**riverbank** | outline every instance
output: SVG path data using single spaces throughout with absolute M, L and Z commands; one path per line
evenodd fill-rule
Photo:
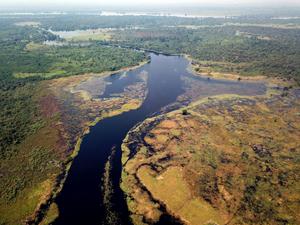
M 129 132 L 123 142 L 122 149 L 122 163 L 123 167 L 121 188 L 125 193 L 128 207 L 130 212 L 132 213 L 131 218 L 134 224 L 153 224 L 159 221 L 162 215 L 168 213 L 178 219 L 179 216 L 169 209 L 167 203 L 156 196 L 156 194 L 160 195 L 161 191 L 159 191 L 155 194 L 150 191 L 145 183 L 139 181 L 138 175 L 135 171 L 141 164 L 149 162 L 149 166 L 156 171 L 161 171 L 160 164 L 156 167 L 156 160 L 168 164 L 168 160 L 172 165 L 172 161 L 167 154 L 157 158 L 154 156 L 156 152 L 160 152 L 163 148 L 164 144 L 168 143 L 167 135 L 151 134 L 159 143 L 157 150 L 149 143 L 145 143 L 145 139 L 150 131 L 159 121 L 164 119 L 164 116 L 172 114 L 176 112 L 181 114 L 182 109 L 166 114 L 161 115 L 146 120 Z M 201 75 L 201 80 L 196 76 L 190 74 L 182 77 L 181 80 L 189 80 L 189 82 L 185 82 L 185 93 L 177 98 L 184 99 L 189 98 L 188 102 L 192 102 L 196 99 L 202 98 L 202 101 L 210 101 L 213 97 L 211 95 L 224 92 L 225 93 L 231 93 L 233 94 L 220 95 L 226 99 L 226 96 L 253 95 L 267 95 L 268 91 L 265 94 L 263 87 L 255 83 L 248 84 L 244 82 L 236 82 L 213 80 L 208 80 Z M 171 125 L 173 124 L 165 124 L 165 129 L 169 131 L 172 130 L 170 135 L 174 133 L 177 139 L 176 133 L 178 136 L 182 131 Z M 181 182 L 178 180 L 168 181 L 168 183 Z M 153 159 L 149 161 L 142 157 Z M 171 190 L 172 186 L 165 189 Z M 180 174 L 178 171 L 174 174 Z M 169 193 L 166 191 L 162 191 L 164 193 Z M 173 197 L 178 195 L 174 193 Z M 236 94 L 231 91 L 235 90 Z M 136 153 L 138 155 L 135 160 Z M 181 221 L 185 221 L 181 217 Z M 210 96 L 205 98 L 206 95 Z M 146 149 L 149 147 L 149 151 Z
M 258 75 L 249 75 L 234 73 L 222 72 L 218 71 L 211 66 L 200 66 L 198 62 L 192 56 L 188 55 L 184 55 L 184 57 L 190 61 L 190 68 L 189 68 L 195 75 L 207 77 L 208 79 L 212 79 L 229 80 L 234 81 L 255 82 L 263 82 L 267 84 L 268 85 L 275 85 L 288 87 L 293 86 L 299 86 L 295 80 L 278 77 L 273 77 L 262 75 L 256 74 Z
M 47 194 L 47 197 L 42 200 L 32 216 L 25 222 L 28 224 L 47 224 L 52 222 L 57 217 L 58 210 L 52 210 L 57 208 L 53 202 L 61 190 L 73 161 L 77 155 L 80 149 L 80 145 L 84 136 L 88 134 L 91 127 L 98 123 L 102 119 L 117 115 L 127 111 L 136 109 L 140 106 L 145 96 L 142 89 L 138 90 L 140 93 L 140 97 L 133 96 L 132 100 L 129 93 L 124 94 L 124 99 L 121 98 L 112 100 L 112 102 L 107 98 L 103 104 L 100 100 L 96 100 L 85 90 L 74 91 L 74 88 L 87 81 L 93 78 L 103 78 L 111 76 L 113 74 L 122 73 L 137 69 L 149 62 L 149 60 L 141 62 L 139 65 L 124 68 L 120 70 L 111 72 L 106 72 L 99 74 L 86 74 L 79 76 L 60 78 L 46 82 L 48 91 L 60 102 L 61 107 L 59 111 L 62 117 L 66 117 L 65 121 L 59 120 L 63 127 L 65 125 L 67 128 L 72 119 L 72 115 L 67 116 L 69 110 L 72 108 L 82 115 L 85 114 L 84 111 L 93 109 L 93 112 L 88 117 L 82 116 L 76 119 L 77 121 L 75 125 L 77 131 L 72 136 L 70 141 L 74 143 L 74 149 L 68 151 L 69 156 L 63 161 L 62 166 L 63 164 L 62 171 L 56 176 L 51 192 Z M 60 128 L 62 133 L 71 133 L 75 131 L 63 130 L 66 128 Z M 62 104 L 68 104 L 63 107 Z M 86 94 L 89 98 L 85 98 Z M 51 209 L 49 213 L 47 209 Z M 106 112 L 99 114 L 99 112 Z
M 127 200 L 134 224 L 148 224 L 157 219 L 161 213 L 159 209 L 160 204 L 164 206 L 170 214 L 178 218 L 185 224 L 193 224 L 197 225 L 211 223 L 224 224 L 228 222 L 235 224 L 245 223 L 256 224 L 261 220 L 268 221 L 273 224 L 280 218 L 296 224 L 298 220 L 297 209 L 287 212 L 285 202 L 296 207 L 299 196 L 293 189 L 293 183 L 300 179 L 295 177 L 284 180 L 289 182 L 283 185 L 279 174 L 289 172 L 290 176 L 296 176 L 297 167 L 295 162 L 287 162 L 284 156 L 289 157 L 298 157 L 300 153 L 297 150 L 290 152 L 294 145 L 298 145 L 297 136 L 300 130 L 296 124 L 300 122 L 296 112 L 300 110 L 299 89 L 292 89 L 287 92 L 276 89 L 270 95 L 270 91 L 263 96 L 244 97 L 237 95 L 224 95 L 206 98 L 194 103 L 187 107 L 153 118 L 148 119 L 134 129 L 129 132 L 122 145 L 122 159 L 123 169 L 121 186 L 127 196 Z M 256 204 L 260 204 L 260 213 L 266 213 L 271 206 L 273 213 L 271 217 L 267 216 L 256 215 L 258 209 Z M 292 200 L 287 193 L 293 193 L 294 198 Z M 254 188 L 254 192 L 249 191 L 249 187 Z M 271 197 L 274 204 L 268 201 Z M 281 139 L 282 135 L 289 139 Z M 279 193 L 282 198 L 275 197 Z M 274 202 L 281 202 L 277 206 Z M 255 176 L 261 179 L 255 180 Z M 143 210 L 147 206 L 147 212 Z
M 105 85 L 94 85 L 96 84 L 105 83 L 105 78 L 109 77 L 117 72 L 112 73 L 95 74 L 86 74 L 82 76 L 78 76 L 53 80 L 49 85 L 52 92 L 56 94 L 56 98 L 64 102 L 65 106 L 62 111 L 66 118 L 64 124 L 68 124 L 68 122 L 72 121 L 72 128 L 71 132 L 74 132 L 74 127 L 82 127 L 74 134 L 75 140 L 79 140 L 76 146 L 80 144 L 83 136 L 87 135 L 91 127 L 95 125 L 105 118 L 119 115 L 125 112 L 139 108 L 146 96 L 145 85 L 135 87 L 131 86 L 131 90 L 127 90 L 120 96 L 116 98 L 99 100 L 98 97 L 105 91 Z M 61 177 L 62 178 L 60 182 L 59 187 L 53 197 L 49 199 L 48 207 L 44 208 L 49 208 L 50 204 L 57 195 L 61 191 L 71 165 L 79 150 L 79 147 L 70 151 L 74 153 L 67 161 L 64 173 Z M 121 73 L 134 70 L 147 63 L 148 62 L 142 62 L 139 66 L 125 69 L 118 72 Z M 58 217 L 49 212 L 50 215 L 46 216 L 44 221 L 48 221 L 49 217 L 54 218 Z M 56 208 L 52 203 L 50 209 Z M 47 215 L 46 209 L 43 213 Z M 97 92 L 92 90 L 96 88 Z M 90 120 L 95 117 L 97 119 Z M 82 132 L 82 128 L 84 132 L 82 136 Z M 100 110 L 102 113 L 98 114 Z M 58 211 L 52 210 L 56 213 Z
M 94 127 L 92 128 L 90 133 L 84 137 L 81 150 L 73 163 L 69 174 L 63 189 L 56 201 L 62 211 L 55 224 L 73 224 L 86 222 L 87 217 L 90 224 L 97 223 L 97 221 L 105 221 L 112 215 L 123 223 L 128 225 L 128 211 L 123 192 L 120 190 L 121 160 L 120 146 L 127 133 L 131 128 L 151 115 L 170 110 L 169 105 L 173 110 L 186 103 L 177 102 L 178 98 L 191 90 L 203 90 L 198 95 L 209 95 L 219 93 L 239 93 L 243 95 L 264 93 L 265 89 L 264 85 L 258 84 L 244 84 L 236 82 L 222 82 L 214 80 L 200 79 L 189 73 L 186 69 L 189 63 L 183 57 L 159 55 L 151 54 L 151 64 L 147 65 L 142 69 L 132 72 L 129 76 L 133 74 L 140 74 L 142 70 L 149 74 L 147 85 L 148 93 L 146 99 L 140 108 L 123 114 L 102 120 Z M 111 153 L 111 149 L 116 149 L 116 157 L 110 174 L 114 195 L 110 195 L 111 189 L 104 193 L 98 187 L 108 184 L 107 179 L 104 178 L 105 184 L 100 178 L 105 172 L 106 178 L 107 161 Z M 126 81 L 126 75 L 122 75 L 119 80 L 118 77 L 112 77 L 106 81 L 111 82 L 111 87 L 107 88 L 108 92 L 99 96 L 115 96 L 118 91 L 124 89 L 124 85 L 129 85 Z M 160 217 L 160 224 L 170 223 L 175 220 L 166 213 Z M 108 207 L 102 202 L 102 198 L 98 199 L 94 196 L 101 196 L 106 199 L 110 197 L 110 203 Z M 87 80 L 85 83 L 80 85 L 80 89 L 87 90 L 90 86 Z M 76 204 L 72 201 L 76 198 Z M 186 84 L 186 80 L 191 81 Z M 206 89 L 211 90 L 206 93 Z M 108 209 L 109 215 L 106 214 Z
M 91 91 L 92 85 L 101 81 L 101 83 L 106 82 L 103 76 L 108 78 L 110 74 L 106 75 L 94 75 L 89 74 L 81 77 L 79 76 L 68 78 L 63 78 L 58 80 L 54 80 L 49 87 L 53 93 L 56 93 L 56 97 L 64 102 L 65 106 L 62 110 L 64 116 L 66 116 L 65 121 L 72 121 L 71 131 L 74 132 L 74 127 L 82 127 L 74 134 L 77 138 L 80 137 L 81 131 L 84 127 L 89 131 L 91 126 L 95 125 L 102 119 L 122 114 L 123 112 L 132 110 L 138 108 L 146 97 L 146 94 L 144 82 L 139 82 L 140 84 L 136 86 L 129 86 L 132 88 L 126 90 L 120 95 L 111 99 L 98 99 L 104 92 L 105 87 L 96 85 L 98 89 L 96 92 Z M 234 86 L 237 93 L 245 94 L 250 93 L 260 92 L 262 87 L 255 85 L 249 86 L 245 86 L 236 82 L 223 82 L 213 81 L 209 82 L 205 79 L 201 79 L 192 81 L 193 85 L 196 85 L 195 90 L 201 89 L 204 85 L 209 87 L 211 86 L 215 88 L 215 85 L 219 86 L 218 92 L 224 88 L 224 92 L 230 90 L 230 85 Z M 189 64 L 181 58 L 175 57 L 170 57 L 170 62 L 168 61 L 166 56 L 157 56 L 156 59 L 162 58 L 162 62 L 156 61 L 158 67 L 163 64 L 165 69 L 169 62 L 170 72 L 170 78 L 164 87 L 163 90 L 164 95 L 166 95 L 166 88 L 171 86 L 174 78 L 174 65 L 179 66 L 177 71 L 185 71 L 183 74 L 178 73 L 185 78 L 192 79 L 194 77 L 184 73 L 186 72 L 186 65 Z M 49 217 L 54 218 L 56 217 L 51 212 L 46 219 L 47 222 Z M 68 161 L 70 166 L 76 155 Z M 161 80 L 157 80 L 153 86 L 156 87 Z M 90 118 L 98 118 L 92 123 L 87 121 L 94 121 Z M 104 112 L 99 117 L 99 111 Z M 153 97 L 155 101 L 159 101 L 157 98 Z M 66 167 L 68 172 L 71 167 Z M 52 209 L 57 207 L 52 205 Z M 56 213 L 57 211 L 53 210 L 52 212 Z M 196 88 L 198 84 L 200 88 Z M 159 74 L 162 72 L 159 69 Z M 239 84 L 241 87 L 237 88 Z M 77 153 L 79 151 L 72 151 Z M 255 90 L 249 90 L 253 88 Z M 159 75 L 158 77 L 162 79 Z M 64 177 L 65 180 L 66 175 Z

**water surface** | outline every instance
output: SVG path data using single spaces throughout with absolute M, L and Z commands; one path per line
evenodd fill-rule
M 177 98 L 185 93 L 192 92 L 192 98 L 209 96 L 217 94 L 228 93 L 246 95 L 253 94 L 263 94 L 266 87 L 262 84 L 214 80 L 200 77 L 196 77 L 191 74 L 187 70 L 189 63 L 185 58 L 177 56 L 168 56 L 151 54 L 151 63 L 125 74 L 116 74 L 105 80 L 110 83 L 99 97 L 109 97 L 121 92 L 125 88 L 139 79 L 136 75 L 145 70 L 148 75 L 148 80 L 147 84 L 148 92 L 146 99 L 140 108 L 111 118 L 106 118 L 90 129 L 90 133 L 86 135 L 83 139 L 80 151 L 78 155 L 74 160 L 63 188 L 56 200 L 60 211 L 60 215 L 55 224 L 68 225 L 88 225 L 105 224 L 105 207 L 101 190 L 104 168 L 113 147 L 116 149 L 116 155 L 113 161 L 112 180 L 114 194 L 111 200 L 112 208 L 115 212 L 119 220 L 119 225 L 124 224 L 130 224 L 127 206 L 123 193 L 119 187 L 121 172 L 121 144 L 128 131 L 138 123 L 141 122 L 154 113 L 158 112 L 164 107 L 175 102 Z M 167 215 L 162 218 L 161 224 L 175 224 Z

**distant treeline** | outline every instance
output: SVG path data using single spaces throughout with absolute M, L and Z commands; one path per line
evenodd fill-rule
M 96 43 L 83 47 L 77 46 L 62 46 L 64 47 L 42 45 L 45 40 L 59 40 L 59 38 L 51 33 L 42 29 L 28 26 L 24 27 L 7 24 L 0 29 L 0 103 L 0 124 L 1 128 L 0 133 L 0 155 L 10 154 L 8 150 L 12 148 L 23 140 L 25 136 L 35 131 L 38 122 L 39 123 L 37 103 L 34 97 L 38 88 L 39 81 L 58 77 L 82 74 L 87 73 L 99 73 L 105 71 L 114 71 L 124 67 L 136 65 L 147 57 L 145 54 L 140 52 L 113 47 L 109 48 Z
M 191 55 L 200 64 L 208 61 L 211 66 L 223 72 L 231 72 L 249 75 L 281 76 L 289 79 L 293 78 L 300 83 L 300 29 L 282 29 L 269 27 L 247 26 L 224 26 L 222 27 L 208 27 L 196 29 L 178 28 L 159 28 L 132 30 L 125 30 L 121 32 L 115 32 L 115 40 L 118 44 L 164 52 L 171 54 L 182 53 Z
M 99 44 L 114 44 L 136 48 L 140 48 L 173 54 L 190 54 L 201 67 L 203 63 L 210 66 L 212 70 L 223 72 L 230 72 L 248 75 L 256 75 L 279 76 L 287 78 L 293 78 L 300 83 L 300 18 L 290 18 L 280 19 L 270 15 L 248 16 L 217 18 L 188 18 L 172 17 L 150 16 L 109 16 L 69 14 L 65 15 L 24 16 L 20 17 L 2 19 L 3 27 L 8 25 L 23 21 L 32 21 L 39 22 L 41 27 L 46 30 L 50 29 L 55 30 L 63 30 L 67 31 L 81 29 L 112 28 L 119 29 L 114 31 L 110 31 L 113 39 Z M 84 66 L 93 67 L 94 62 L 88 62 L 92 64 L 83 64 Z M 79 56 L 84 50 L 80 49 L 75 55 Z M 58 38 L 49 36 L 48 39 Z M 42 67 L 45 68 L 45 64 L 41 63 Z M 113 70 L 116 66 L 111 65 Z M 70 49 L 64 52 L 71 51 Z M 53 62 L 53 59 L 48 60 Z

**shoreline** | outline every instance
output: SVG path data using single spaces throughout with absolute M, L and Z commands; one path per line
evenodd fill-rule
M 162 114 L 157 115 L 153 117 L 150 117 L 138 124 L 129 131 L 123 141 L 121 146 L 122 154 L 121 163 L 122 161 L 122 173 L 120 187 L 124 192 L 128 199 L 130 199 L 131 194 L 130 189 L 127 185 L 127 180 L 129 176 L 134 176 L 140 184 L 136 184 L 142 189 L 145 189 L 145 187 L 141 181 L 137 176 L 137 174 L 130 174 L 125 168 L 127 164 L 133 156 L 131 155 L 132 151 L 127 146 L 135 139 L 129 139 L 132 134 L 138 135 L 138 137 L 142 137 L 145 133 L 150 130 L 160 121 L 166 118 L 170 118 L 179 114 L 183 114 L 183 110 L 187 110 L 187 113 L 192 116 L 201 117 L 202 115 L 193 110 L 194 107 L 211 102 L 212 101 L 219 102 L 223 100 L 247 99 L 252 100 L 250 99 L 256 100 L 259 102 L 265 99 L 271 99 L 274 97 L 280 96 L 284 90 L 273 89 L 267 86 L 267 89 L 264 95 L 243 96 L 236 94 L 224 94 L 208 97 L 202 98 L 178 109 Z M 165 208 L 167 213 L 175 218 L 184 221 L 184 219 L 179 216 L 170 209 L 162 202 L 160 198 L 155 198 L 150 191 L 146 189 L 152 201 L 162 203 Z M 133 212 L 135 211 L 130 211 L 133 217 L 140 215 Z M 130 164 L 130 168 L 134 167 L 134 165 Z
M 214 71 L 210 72 L 197 72 L 195 69 L 195 65 L 193 65 L 193 61 L 195 60 L 191 55 L 183 53 L 170 53 L 148 49 L 130 46 L 116 44 L 102 43 L 102 45 L 114 47 L 118 47 L 140 51 L 147 53 L 162 54 L 160 55 L 170 56 L 174 56 L 183 57 L 189 61 L 189 68 L 190 72 L 196 76 L 200 76 L 210 78 L 208 79 L 225 80 L 235 81 L 254 82 L 266 82 L 270 84 L 277 85 L 281 84 L 282 85 L 288 86 L 293 85 L 297 86 L 297 83 L 293 80 L 286 80 L 286 78 L 280 77 L 270 77 L 263 75 L 256 75 L 250 76 L 238 74 L 239 73 L 233 74 L 235 73 L 218 72 Z
M 197 65 L 193 64 L 194 59 L 191 55 L 184 54 L 183 57 L 184 57 L 190 62 L 189 69 L 195 76 L 207 77 L 208 79 L 225 80 L 233 81 L 250 82 L 262 82 L 267 84 L 265 85 L 289 86 L 293 85 L 297 86 L 297 83 L 293 80 L 286 80 L 286 78 L 278 77 L 270 77 L 263 75 L 255 75 L 251 76 L 243 75 L 236 73 L 221 72 L 213 71 L 206 71 L 200 72 L 196 71 L 196 66 Z
M 69 171 L 71 167 L 74 160 L 78 154 L 80 150 L 81 143 L 85 135 L 87 135 L 90 131 L 90 129 L 102 120 L 125 112 L 126 110 L 120 112 L 112 111 L 110 113 L 102 114 L 98 116 L 93 120 L 85 123 L 83 131 L 81 135 L 77 137 L 77 140 L 71 153 L 62 163 L 64 167 L 61 173 L 56 176 L 54 185 L 52 190 L 49 196 L 44 202 L 40 202 L 37 208 L 30 217 L 25 223 L 29 225 L 34 224 L 39 224 L 43 222 L 43 221 L 47 219 L 47 214 L 51 205 L 55 204 L 55 200 L 57 196 L 61 191 L 63 187 Z M 67 77 L 69 79 L 73 77 L 84 76 L 83 80 L 87 80 L 93 77 L 107 77 L 119 73 L 131 71 L 140 68 L 151 61 L 148 59 L 142 61 L 137 65 L 122 68 L 118 70 L 114 71 L 107 71 L 100 73 L 92 73 L 79 75 L 75 75 Z M 71 94 L 79 93 L 84 95 L 86 92 L 82 91 L 74 92 L 70 89 Z M 56 80 L 62 79 L 66 79 L 66 77 L 62 77 L 60 78 L 56 78 Z M 132 108 L 126 111 L 133 110 Z M 138 104 L 137 108 L 141 106 Z M 85 98 L 82 96 L 83 100 Z
M 46 219 L 48 210 L 52 204 L 55 204 L 55 199 L 62 189 L 65 181 L 67 177 L 69 169 L 70 169 L 73 161 L 77 155 L 80 150 L 80 146 L 81 142 L 85 135 L 89 133 L 91 127 L 95 126 L 97 123 L 106 118 L 117 115 L 112 112 L 106 115 L 101 115 L 95 118 L 95 120 L 87 123 L 82 135 L 79 136 L 72 152 L 72 153 L 64 163 L 65 168 L 63 172 L 56 177 L 60 178 L 56 185 L 55 185 L 50 197 L 45 203 L 40 203 L 40 212 L 36 212 L 37 214 L 35 218 L 39 219 L 39 221 L 34 220 L 32 224 L 39 223 Z M 137 65 L 120 69 L 116 71 L 107 71 L 100 73 L 96 74 L 92 73 L 87 74 L 83 74 L 80 76 L 85 76 L 84 79 L 85 80 L 91 79 L 93 77 L 97 77 L 101 76 L 105 77 L 113 75 L 118 73 L 131 71 L 143 66 L 148 63 L 151 59 L 147 59 L 141 62 Z M 191 71 L 195 76 L 199 76 L 206 77 L 206 74 L 198 73 L 194 68 L 192 64 L 193 58 L 185 54 L 176 54 L 172 55 L 170 54 L 166 54 L 162 52 L 158 52 L 139 49 L 146 52 L 150 52 L 156 54 L 160 54 L 170 56 L 178 56 L 186 58 L 189 62 L 189 68 L 193 70 Z M 267 82 L 267 92 L 262 96 L 267 96 L 269 88 L 268 84 L 275 84 L 268 77 L 260 76 L 262 77 L 249 77 L 253 79 L 248 80 L 243 77 L 242 81 L 253 82 L 261 81 L 262 82 Z M 212 76 L 211 78 L 215 79 L 219 79 L 237 81 L 237 78 L 241 76 L 237 75 L 226 76 L 229 74 L 223 74 L 219 73 L 219 76 Z M 181 108 L 177 110 L 170 112 L 166 114 L 177 113 L 183 109 L 190 107 L 191 105 Z M 74 93 L 72 89 L 69 91 L 73 94 L 78 93 L 85 95 L 86 91 L 75 91 Z M 63 77 L 56 79 L 65 79 Z M 75 76 L 79 75 L 74 75 L 67 78 Z M 156 117 L 161 116 L 160 114 Z M 279 82 L 280 80 L 276 81 Z

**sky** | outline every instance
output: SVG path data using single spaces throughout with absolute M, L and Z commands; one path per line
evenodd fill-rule
M 100 6 L 127 6 L 132 5 L 136 6 L 151 5 L 157 5 L 155 6 L 163 5 L 168 6 L 166 5 L 174 6 L 179 5 L 196 4 L 200 6 L 241 6 L 248 5 L 259 6 L 263 5 L 278 6 L 300 6 L 300 0 L 0 0 L 0 9 L 4 7 L 25 7 L 58 6 L 64 6 L 68 7 L 73 6 L 85 6 L 89 5 Z
M 25 5 L 25 4 L 32 5 L 36 4 L 37 5 L 60 4 L 66 4 L 81 5 L 85 4 L 102 5 L 112 5 L 117 4 L 115 5 L 137 4 L 141 5 L 143 4 L 147 5 L 170 4 L 200 4 L 198 5 L 204 4 L 215 5 L 213 4 L 219 5 L 238 4 L 242 5 L 243 4 L 262 4 L 260 3 L 269 4 L 297 4 L 299 5 L 300 0 L 8 0 L 10 1 L 4 0 L 0 0 L 0 5 L 16 5 L 20 4 Z

